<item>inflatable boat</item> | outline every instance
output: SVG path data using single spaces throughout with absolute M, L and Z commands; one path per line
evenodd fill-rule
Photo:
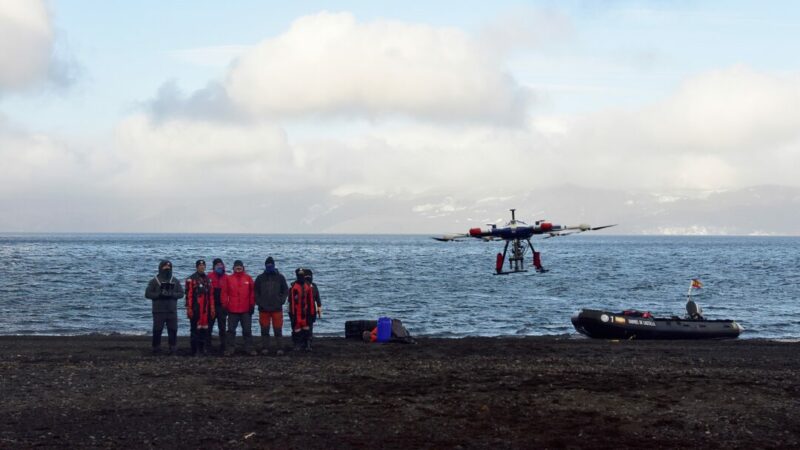
M 656 318 L 645 312 L 627 311 L 616 313 L 606 311 L 587 309 L 581 309 L 572 316 L 571 320 L 577 331 L 591 338 L 612 339 L 724 339 L 737 338 L 743 329 L 735 320 L 710 320 L 686 319 L 675 316 L 668 318 Z

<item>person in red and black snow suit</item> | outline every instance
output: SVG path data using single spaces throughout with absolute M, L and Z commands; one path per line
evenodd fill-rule
M 309 268 L 305 268 L 304 270 L 308 283 L 310 283 L 312 287 L 314 300 L 316 311 L 316 317 L 314 323 L 312 323 L 310 327 L 309 346 L 313 338 L 313 330 L 314 324 L 317 318 L 322 319 L 322 307 L 320 295 L 319 290 L 317 284 L 313 282 L 313 271 Z
M 190 320 L 191 352 L 192 356 L 196 356 L 198 352 L 207 356 L 207 350 L 211 348 L 210 324 L 214 321 L 216 314 L 213 295 L 212 281 L 205 273 L 206 265 L 205 260 L 196 260 L 196 272 L 186 279 L 185 284 L 186 301 L 185 303 L 187 316 Z
M 262 354 L 266 355 L 270 352 L 269 337 L 270 324 L 272 326 L 277 347 L 276 354 L 283 355 L 282 340 L 283 314 L 283 306 L 286 302 L 288 294 L 288 287 L 285 277 L 276 269 L 274 258 L 270 256 L 265 259 L 265 271 L 255 278 L 255 300 L 259 309 L 259 322 L 261 330 L 262 346 Z
M 211 280 L 216 316 L 216 320 L 211 321 L 209 325 L 209 337 L 213 336 L 213 328 L 215 323 L 217 324 L 219 337 L 219 352 L 224 354 L 227 334 L 226 328 L 227 322 L 227 313 L 225 309 L 222 305 L 222 299 L 229 296 L 228 279 L 228 275 L 226 274 L 224 262 L 219 258 L 215 258 L 212 263 L 212 271 L 208 271 L 208 276 Z
M 245 343 L 244 348 L 246 353 L 255 357 L 256 353 L 252 348 L 252 317 L 255 308 L 253 279 L 245 272 L 243 261 L 236 260 L 233 267 L 234 271 L 228 278 L 228 288 L 229 294 L 227 298 L 223 298 L 223 307 L 228 311 L 228 337 L 226 341 L 226 355 L 232 355 L 235 350 L 235 337 L 237 325 L 241 324 Z
M 305 272 L 301 267 L 295 270 L 296 280 L 292 282 L 289 293 L 289 314 L 292 327 L 292 338 L 295 350 L 305 349 L 307 351 L 311 351 L 311 328 L 316 317 L 316 306 L 314 301 L 313 288 L 312 284 L 307 281 Z
M 152 348 L 154 354 L 161 352 L 161 340 L 165 323 L 168 331 L 169 353 L 175 355 L 177 340 L 177 300 L 183 297 L 184 293 L 179 281 L 172 275 L 172 263 L 168 260 L 161 260 L 158 266 L 158 273 L 149 283 L 145 292 L 145 298 L 152 300 L 153 329 Z

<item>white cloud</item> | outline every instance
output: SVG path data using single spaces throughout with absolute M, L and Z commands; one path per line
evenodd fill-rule
M 476 41 L 462 30 L 383 20 L 359 23 L 352 15 L 323 13 L 298 19 L 286 32 L 250 48 L 215 48 L 177 54 L 198 63 L 218 64 L 240 52 L 238 60 L 204 89 L 185 95 L 175 83 L 164 83 L 147 111 L 122 119 L 108 141 L 81 146 L 0 123 L 1 195 L 8 199 L 22 192 L 85 199 L 87 205 L 104 205 L 145 230 L 156 216 L 152 230 L 190 231 L 296 231 L 288 218 L 275 229 L 267 219 L 295 207 L 305 231 L 333 230 L 372 231 L 355 223 L 379 204 L 390 217 L 496 217 L 507 201 L 538 203 L 545 200 L 527 194 L 547 189 L 553 204 L 572 185 L 600 189 L 648 189 L 664 193 L 661 209 L 677 203 L 676 190 L 736 188 L 768 183 L 798 186 L 795 168 L 800 167 L 800 80 L 797 76 L 763 73 L 741 66 L 696 75 L 662 100 L 642 107 L 551 117 L 533 114 L 526 92 L 504 69 L 503 54 L 486 48 L 507 46 L 523 29 L 486 28 L 500 33 L 490 46 Z M 45 73 L 53 37 L 44 7 L 40 14 L 0 14 L 0 39 L 11 29 L 24 48 L 45 58 L 22 68 L 0 61 L 0 90 L 20 87 Z M 662 233 L 725 233 L 726 229 L 681 224 L 652 230 Z M 13 3 L 17 11 L 38 12 L 29 8 Z M 329 217 L 324 229 L 315 219 Z M 415 224 L 402 224 L 413 232 Z
M 42 0 L 0 0 L 0 91 L 22 88 L 47 76 L 51 60 L 51 55 L 53 43 L 53 33 L 48 12 Z
M 561 174 L 562 179 L 581 185 L 618 188 L 675 189 L 707 189 L 743 187 L 749 185 L 774 183 L 797 186 L 798 180 L 792 168 L 800 166 L 800 116 L 795 113 L 800 100 L 800 79 L 797 75 L 782 76 L 758 72 L 745 67 L 734 67 L 698 75 L 685 81 L 679 89 L 662 101 L 634 110 L 608 110 L 585 115 L 558 119 L 561 127 L 543 126 L 548 120 L 538 118 L 534 124 L 535 129 L 544 131 L 542 145 L 561 157 L 554 161 L 553 170 Z
M 0 167 L 0 197 L 3 201 L 0 206 L 8 220 L 17 218 L 16 214 L 6 210 L 5 201 L 29 202 L 31 207 L 36 208 L 39 202 L 58 201 L 63 198 L 78 197 L 94 189 L 95 175 L 99 173 L 94 167 L 94 155 L 91 151 L 77 148 L 66 141 L 55 136 L 32 132 L 10 122 L 0 115 L 0 159 L 3 163 Z
M 682 149 L 687 152 L 702 151 L 726 153 L 732 151 L 749 150 L 758 147 L 769 148 L 797 138 L 800 127 L 800 117 L 797 113 L 797 106 L 800 102 L 800 77 L 796 74 L 788 76 L 758 72 L 745 66 L 737 66 L 728 69 L 712 71 L 687 80 L 673 97 L 656 107 L 645 123 L 654 138 L 664 145 Z M 673 133 L 678 128 L 681 133 Z
M 255 114 L 271 116 L 328 115 L 380 117 L 397 115 L 444 121 L 478 120 L 499 123 L 518 123 L 525 113 L 526 92 L 502 67 L 502 61 L 460 30 L 384 20 L 360 23 L 349 13 L 322 13 L 297 19 L 287 32 L 275 38 L 265 40 L 238 59 L 228 74 L 225 85 L 231 99 L 243 108 Z
M 221 199 L 237 191 L 243 195 L 256 195 L 261 191 L 280 191 L 292 187 L 292 180 L 300 176 L 283 130 L 275 125 L 249 123 L 245 125 L 178 119 L 157 122 L 145 115 L 139 114 L 127 118 L 117 127 L 112 144 L 119 169 L 108 181 L 109 187 L 118 190 L 121 194 L 148 197 L 166 192 L 181 196 L 190 195 L 194 192 L 202 192 L 210 198 Z

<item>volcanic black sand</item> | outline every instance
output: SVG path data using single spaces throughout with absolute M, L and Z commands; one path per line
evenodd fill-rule
M 279 448 L 409 448 L 682 447 L 800 447 L 800 344 L 753 340 L 694 342 L 597 341 L 580 338 L 505 338 L 419 339 L 418 345 L 370 344 L 338 338 L 316 339 L 314 352 L 252 357 L 240 354 L 229 357 L 152 356 L 145 337 L 90 336 L 82 337 L 1 337 L 0 447 L 164 447 L 199 448 L 238 447 Z

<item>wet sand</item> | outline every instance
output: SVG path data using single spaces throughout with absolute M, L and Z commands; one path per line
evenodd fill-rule
M 240 354 L 230 357 L 151 356 L 148 338 L 117 336 L 57 337 L 4 337 L 0 337 L 0 388 L 0 448 L 44 447 L 152 447 L 209 448 L 232 447 L 283 448 L 439 448 L 648 447 L 800 447 L 800 344 L 754 340 L 699 342 L 598 341 L 580 338 L 525 337 L 520 338 L 419 339 L 418 345 L 370 344 L 338 338 L 316 339 L 314 352 L 252 357 Z M 182 337 L 178 345 L 184 350 L 189 343 Z

